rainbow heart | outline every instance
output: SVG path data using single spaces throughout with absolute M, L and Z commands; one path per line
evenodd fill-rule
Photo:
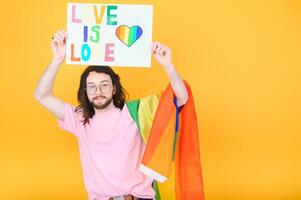
M 130 28 L 126 25 L 120 25 L 116 30 L 116 35 L 119 40 L 129 47 L 138 40 L 141 36 L 143 32 L 141 27 L 137 25 L 133 26 Z

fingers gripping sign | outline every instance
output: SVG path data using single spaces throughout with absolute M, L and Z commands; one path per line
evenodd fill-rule
M 170 48 L 156 41 L 152 43 L 152 51 L 155 58 L 163 67 L 167 67 L 171 65 L 172 64 L 171 59 L 171 52 Z
M 66 31 L 60 30 L 55 33 L 55 34 L 52 38 L 51 44 L 52 54 L 53 52 L 53 57 L 56 61 L 63 62 L 64 58 L 65 58 L 66 52 L 67 41 L 68 35 Z

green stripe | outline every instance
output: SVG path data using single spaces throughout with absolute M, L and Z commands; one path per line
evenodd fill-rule
M 131 28 L 129 32 L 128 39 L 128 44 L 131 45 L 136 41 L 137 31 L 137 26 L 135 26 Z
M 136 100 L 127 102 L 126 104 L 130 113 L 131 116 L 135 122 L 140 132 L 140 127 L 138 117 L 138 112 L 140 103 L 140 99 L 138 99 Z
M 175 132 L 173 145 L 172 158 L 172 162 L 174 162 L 176 150 L 177 141 L 178 137 L 178 132 Z
M 156 180 L 155 181 L 154 179 L 153 184 L 152 186 L 155 191 L 156 195 L 155 196 L 155 200 L 161 200 L 159 189 L 158 184 Z

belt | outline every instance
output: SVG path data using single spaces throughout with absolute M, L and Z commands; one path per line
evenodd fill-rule
M 108 200 L 151 200 L 153 199 L 149 199 L 139 198 L 129 194 L 129 195 L 114 197 L 112 197 Z

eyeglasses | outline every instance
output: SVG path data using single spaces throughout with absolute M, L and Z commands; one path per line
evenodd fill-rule
M 87 85 L 86 90 L 87 93 L 90 94 L 95 94 L 97 92 L 97 88 L 99 88 L 100 92 L 106 94 L 104 93 L 109 93 L 111 89 L 111 84 L 101 84 L 99 85 Z

